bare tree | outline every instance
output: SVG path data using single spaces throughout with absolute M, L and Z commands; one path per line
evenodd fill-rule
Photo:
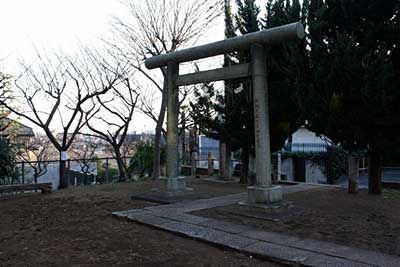
M 192 0 L 188 1 L 174 0 L 150 0 L 138 1 L 130 0 L 127 4 L 131 12 L 131 20 L 124 20 L 117 17 L 113 23 L 117 39 L 114 43 L 109 42 L 113 51 L 121 57 L 125 59 L 155 87 L 161 94 L 161 104 L 157 113 L 153 107 L 149 107 L 151 103 L 142 98 L 143 106 L 142 110 L 153 120 L 156 122 L 155 139 L 153 178 L 158 178 L 160 174 L 160 144 L 162 133 L 166 134 L 163 128 L 166 111 L 167 99 L 166 68 L 160 68 L 162 80 L 147 71 L 143 64 L 145 59 L 149 57 L 175 51 L 181 48 L 193 45 L 216 18 L 222 13 L 223 5 L 223 0 Z
M 120 86 L 113 86 L 113 90 L 101 96 L 97 96 L 94 100 L 94 107 L 92 112 L 87 112 L 85 116 L 87 128 L 93 133 L 92 136 L 95 136 L 107 142 L 112 147 L 112 151 L 118 165 L 119 175 L 119 181 L 126 181 L 128 173 L 128 164 L 125 159 L 129 140 L 126 139 L 129 127 L 132 120 L 139 95 L 136 89 L 132 87 L 129 78 L 124 77 L 119 85 Z
M 56 55 L 52 58 L 44 57 L 38 52 L 38 63 L 33 66 L 21 62 L 22 73 L 17 79 L 15 83 L 14 97 L 13 104 L 19 104 L 19 106 L 12 105 L 7 102 L 0 99 L 0 104 L 5 106 L 8 110 L 21 117 L 26 119 L 43 130 L 60 155 L 60 188 L 64 188 L 68 186 L 68 182 L 65 176 L 66 164 L 63 156 L 71 145 L 75 137 L 84 125 L 85 121 L 83 111 L 84 107 L 90 100 L 106 93 L 111 89 L 118 80 L 120 76 L 122 66 L 117 64 L 111 68 L 107 61 L 97 53 L 86 51 L 73 59 L 64 55 Z M 53 133 L 52 128 L 55 121 L 60 121 L 62 125 L 62 130 L 59 138 Z
M 93 168 L 94 156 L 100 145 L 100 140 L 96 137 L 84 135 L 80 135 L 81 138 L 76 138 L 70 149 L 72 154 L 74 155 L 74 158 L 78 159 L 80 170 L 84 175 L 84 184 L 88 184 L 88 174 L 93 172 Z
M 56 155 L 56 151 L 53 149 L 51 141 L 44 135 L 37 135 L 30 138 L 27 141 L 20 145 L 20 148 L 17 154 L 18 158 L 21 159 L 25 162 L 32 168 L 34 173 L 33 175 L 35 184 L 37 182 L 39 177 L 45 175 L 47 172 L 47 167 L 50 160 L 53 160 Z
M 148 91 L 148 92 L 149 93 L 145 94 L 143 89 L 139 99 L 140 104 L 138 107 L 139 110 L 146 115 L 157 124 L 158 120 L 158 115 L 156 109 L 156 104 L 155 104 L 158 98 L 157 97 L 156 98 L 154 93 Z M 186 107 L 182 105 L 188 100 L 188 96 L 193 92 L 193 87 L 190 87 L 186 86 L 182 88 L 180 88 L 180 99 L 178 104 L 181 108 L 181 112 L 184 113 L 186 112 Z M 161 127 L 161 132 L 164 138 L 166 138 L 167 132 L 164 127 Z M 181 118 L 185 118 L 185 123 L 189 118 L 185 117 L 181 117 Z M 179 124 L 182 124 L 182 120 L 181 120 Z

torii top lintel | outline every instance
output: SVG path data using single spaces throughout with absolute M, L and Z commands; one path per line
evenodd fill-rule
M 180 63 L 234 52 L 240 50 L 249 48 L 253 44 L 261 44 L 268 45 L 275 44 L 297 39 L 302 39 L 304 36 L 304 28 L 302 24 L 298 22 L 287 24 L 282 26 L 276 27 L 261 31 L 251 33 L 236 37 L 230 38 L 212 43 L 195 47 L 173 52 L 152 57 L 145 61 L 145 66 L 149 69 L 159 68 L 165 66 L 169 63 Z

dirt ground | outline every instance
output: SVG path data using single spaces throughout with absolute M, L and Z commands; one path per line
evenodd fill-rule
M 382 196 L 369 196 L 366 191 L 362 191 L 355 195 L 349 195 L 346 190 L 328 188 L 290 194 L 284 199 L 293 206 L 269 211 L 271 220 L 259 219 L 267 214 L 265 210 L 251 208 L 241 205 L 235 205 L 194 212 L 194 214 L 223 220 L 239 224 L 249 225 L 269 231 L 278 232 L 301 237 L 329 241 L 349 246 L 378 251 L 389 254 L 400 255 L 400 191 L 386 190 Z
M 133 209 L 156 204 L 142 201 L 133 201 L 129 199 L 129 193 L 147 190 L 155 186 L 152 181 L 146 182 L 72 188 L 47 195 L 29 194 L 0 198 L 0 266 L 137 266 L 279 266 L 274 264 L 256 259 L 236 252 L 223 250 L 201 242 L 185 238 L 134 223 L 116 219 L 111 216 L 111 211 Z M 237 185 L 222 185 L 195 181 L 189 185 L 196 190 L 210 196 L 243 192 L 246 187 Z

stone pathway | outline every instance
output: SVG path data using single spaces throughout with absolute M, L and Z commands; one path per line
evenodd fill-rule
M 113 216 L 123 218 L 160 229 L 239 251 L 248 254 L 265 258 L 269 260 L 294 266 L 344 266 L 348 267 L 357 266 L 379 266 L 383 267 L 400 266 L 400 257 L 393 256 L 377 252 L 343 246 L 328 242 L 301 238 L 260 230 L 247 226 L 234 224 L 213 219 L 187 214 L 194 211 L 235 204 L 246 199 L 247 193 L 237 194 L 213 198 L 149 207 L 142 209 L 114 212 Z M 317 185 L 298 184 L 300 185 L 283 187 L 284 194 L 318 188 Z
M 202 180 L 207 182 L 211 182 L 225 184 L 238 184 L 240 179 L 235 177 L 231 177 L 233 178 L 229 180 L 224 180 L 220 178 L 215 176 L 210 176 L 212 177 L 203 178 Z

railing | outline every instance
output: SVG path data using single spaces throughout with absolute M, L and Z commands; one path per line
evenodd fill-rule
M 293 143 L 293 144 L 285 146 L 284 148 L 285 152 L 326 152 L 327 150 L 327 146 L 326 144 L 310 143 Z
M 117 162 L 115 158 L 95 158 L 91 159 L 70 159 L 66 161 L 67 168 L 66 171 L 67 178 L 70 185 L 82 185 L 96 183 L 111 183 L 119 179 L 119 174 Z M 52 183 L 54 189 L 58 188 L 59 182 L 59 174 L 60 160 L 51 160 L 49 161 L 43 161 L 39 164 L 47 165 L 45 173 L 41 173 L 35 178 L 33 166 L 39 162 L 35 161 L 22 161 L 16 163 L 17 177 L 9 178 L 0 178 L 0 185 L 21 184 L 25 184 L 49 182 Z M 128 163 L 131 158 L 129 157 L 122 158 Z

